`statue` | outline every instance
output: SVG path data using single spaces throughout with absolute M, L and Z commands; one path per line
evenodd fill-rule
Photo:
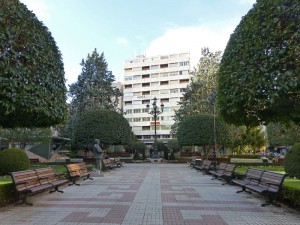
M 95 143 L 94 148 L 96 163 L 96 169 L 99 175 L 101 172 L 101 166 L 102 154 L 103 152 L 101 147 L 100 146 L 100 141 L 99 139 L 95 139 Z

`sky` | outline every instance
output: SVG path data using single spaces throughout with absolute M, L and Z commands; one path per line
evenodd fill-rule
M 58 47 L 62 54 L 65 72 L 66 85 L 76 82 L 82 68 L 80 64 L 83 59 L 96 48 L 99 54 L 103 52 L 108 64 L 108 69 L 112 71 L 117 81 L 124 81 L 123 66 L 125 60 L 132 59 L 139 55 L 152 56 L 185 52 L 190 52 L 192 68 L 196 66 L 201 56 L 201 48 L 209 47 L 210 51 L 224 51 L 231 34 L 242 18 L 253 6 L 256 0 L 20 0 L 30 10 L 47 26 L 56 42 Z

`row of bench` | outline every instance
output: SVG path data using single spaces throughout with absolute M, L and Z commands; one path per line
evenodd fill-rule
M 278 194 L 281 190 L 283 182 L 287 174 L 282 174 L 271 171 L 262 170 L 249 167 L 244 175 L 238 177 L 234 171 L 237 165 L 234 164 L 220 163 L 214 172 L 211 167 L 213 161 L 207 160 L 203 160 L 201 164 L 195 162 L 190 164 L 190 166 L 198 170 L 202 171 L 206 174 L 210 174 L 214 177 L 211 179 L 223 179 L 227 182 L 222 184 L 231 183 L 242 187 L 242 190 L 236 192 L 238 193 L 243 192 L 251 193 L 251 190 L 261 194 L 266 194 L 268 197 L 268 201 L 260 206 L 265 206 L 271 204 L 278 206 L 281 206 L 274 202 Z
M 70 182 L 69 186 L 70 185 L 80 185 L 76 181 L 81 178 L 84 180 L 94 180 L 90 177 L 92 172 L 93 171 L 89 171 L 85 162 L 79 163 L 66 164 L 67 173 L 57 174 L 54 169 L 50 167 L 31 170 L 12 172 L 11 175 L 15 188 L 15 190 L 19 193 L 20 203 L 23 204 L 32 205 L 32 203 L 28 203 L 26 200 L 29 195 L 34 193 L 43 191 L 47 189 L 53 189 L 48 192 L 50 193 L 55 192 L 59 192 L 63 193 L 63 191 L 59 190 L 59 186 Z M 122 166 L 122 162 L 118 159 L 105 159 L 103 160 L 105 168 L 110 169 Z

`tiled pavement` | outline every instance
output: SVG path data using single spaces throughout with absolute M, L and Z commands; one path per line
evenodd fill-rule
M 277 224 L 290 225 L 300 225 L 300 213 L 284 206 L 279 208 L 275 206 L 259 207 L 265 199 L 259 195 L 243 193 L 235 194 L 239 187 L 228 185 L 221 185 L 221 181 L 211 180 L 211 176 L 203 175 L 195 170 L 191 169 L 186 165 L 178 164 L 126 164 L 124 167 L 105 173 L 104 177 L 96 177 L 92 180 L 80 181 L 81 186 L 63 186 L 64 193 L 43 193 L 27 198 L 35 206 L 19 206 L 11 205 L 0 209 L 0 225 L 55 225 L 93 225 L 97 224 L 108 225 L 198 225 L 206 224 L 215 225 L 273 225 Z

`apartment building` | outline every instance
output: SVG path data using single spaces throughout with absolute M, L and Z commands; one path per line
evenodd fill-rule
M 153 115 L 149 114 L 146 107 L 148 103 L 151 109 L 155 96 L 157 99 L 157 105 L 160 110 L 160 104 L 164 105 L 163 113 L 158 115 L 156 124 L 157 134 L 157 140 L 161 140 L 166 143 L 169 139 L 176 137 L 170 133 L 171 129 L 171 126 L 174 122 L 173 118 L 175 110 L 179 109 L 178 103 L 181 99 L 186 87 L 191 82 L 190 65 L 190 53 L 180 53 L 176 54 L 163 55 L 154 57 L 138 56 L 134 59 L 125 61 L 124 65 L 123 102 L 123 109 L 125 113 L 125 117 L 129 122 L 136 137 L 147 144 L 152 144 L 154 141 L 155 135 L 155 124 Z

